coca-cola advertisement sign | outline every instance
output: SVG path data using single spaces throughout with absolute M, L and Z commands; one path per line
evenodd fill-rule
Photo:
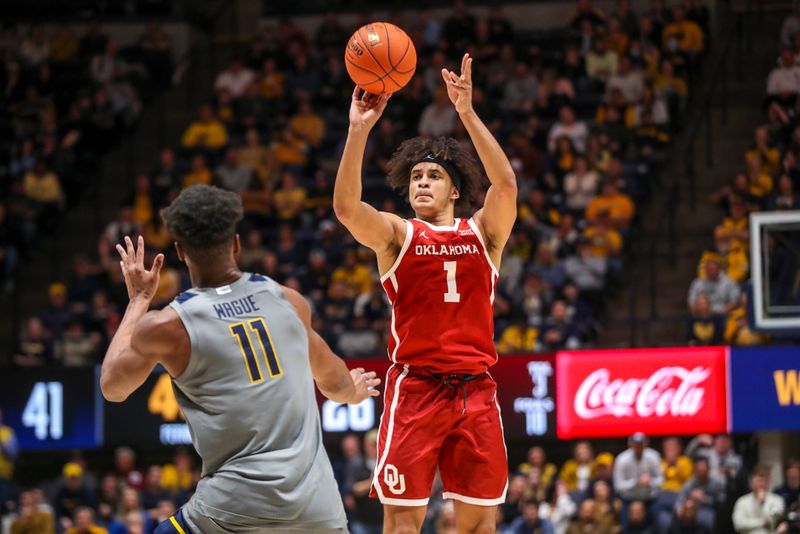
M 690 348 L 673 348 L 560 352 L 556 357 L 557 410 L 557 432 L 559 438 L 600 437 L 623 437 L 639 431 L 652 435 L 689 434 L 704 432 L 721 432 L 727 430 L 726 385 L 726 369 L 727 347 L 694 347 Z

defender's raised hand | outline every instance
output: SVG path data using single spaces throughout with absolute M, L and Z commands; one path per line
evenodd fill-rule
M 367 372 L 362 368 L 350 369 L 350 374 L 353 380 L 355 387 L 355 391 L 352 400 L 349 401 L 350 404 L 357 404 L 371 396 L 373 397 L 381 395 L 379 391 L 375 389 L 382 381 L 376 377 L 376 372 Z
M 144 266 L 145 247 L 143 238 L 139 236 L 136 250 L 130 237 L 125 236 L 126 249 L 117 243 L 116 248 L 121 258 L 120 264 L 126 284 L 130 300 L 139 299 L 144 299 L 148 302 L 152 301 L 158 286 L 160 273 L 164 260 L 164 254 L 158 254 L 155 258 L 149 271 Z
M 350 126 L 359 129 L 371 129 L 377 122 L 386 106 L 391 94 L 372 95 L 357 86 L 353 92 L 349 115 Z
M 442 76 L 447 88 L 448 95 L 455 108 L 458 113 L 464 113 L 472 110 L 472 58 L 466 52 L 462 59 L 461 70 L 461 74 L 459 75 L 444 68 L 442 70 Z

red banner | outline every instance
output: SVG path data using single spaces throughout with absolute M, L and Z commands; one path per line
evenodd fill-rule
M 726 369 L 727 347 L 675 348 L 560 352 L 556 357 L 557 423 L 558 437 L 562 439 L 590 437 L 624 437 L 638 431 L 651 435 L 689 434 L 727 431 L 726 384 Z

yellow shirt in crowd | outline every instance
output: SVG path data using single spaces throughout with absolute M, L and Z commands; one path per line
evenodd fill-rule
M 665 491 L 680 492 L 683 486 L 693 475 L 693 466 L 692 461 L 687 457 L 682 454 L 674 465 L 670 465 L 663 459 L 661 463 L 664 476 L 664 481 L 661 489 Z
M 684 52 L 699 53 L 703 51 L 704 47 L 704 40 L 702 31 L 698 24 L 690 20 L 685 20 L 681 22 L 674 22 L 668 25 L 664 30 L 662 36 L 664 49 L 669 48 L 669 42 L 673 39 L 677 40 L 679 49 Z
M 226 145 L 228 140 L 228 135 L 226 129 L 222 123 L 215 120 L 207 123 L 199 121 L 191 123 L 183 135 L 182 142 L 183 146 L 189 148 L 201 146 L 213 149 L 217 149 Z

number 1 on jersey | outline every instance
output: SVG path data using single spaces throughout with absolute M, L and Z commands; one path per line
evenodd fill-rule
M 270 377 L 275 378 L 282 375 L 282 370 L 269 331 L 263 318 L 251 319 L 248 323 L 251 331 L 255 332 L 258 343 L 261 349 L 260 355 L 256 353 L 249 333 L 245 327 L 244 321 L 230 326 L 231 333 L 238 341 L 246 366 L 249 378 L 251 383 L 259 383 L 264 379 L 259 362 L 259 355 L 266 363 Z
M 460 294 L 457 290 L 456 278 L 457 262 L 455 261 L 447 261 L 443 263 L 446 274 L 447 291 L 444 295 L 444 302 L 449 303 L 456 303 L 460 302 Z

